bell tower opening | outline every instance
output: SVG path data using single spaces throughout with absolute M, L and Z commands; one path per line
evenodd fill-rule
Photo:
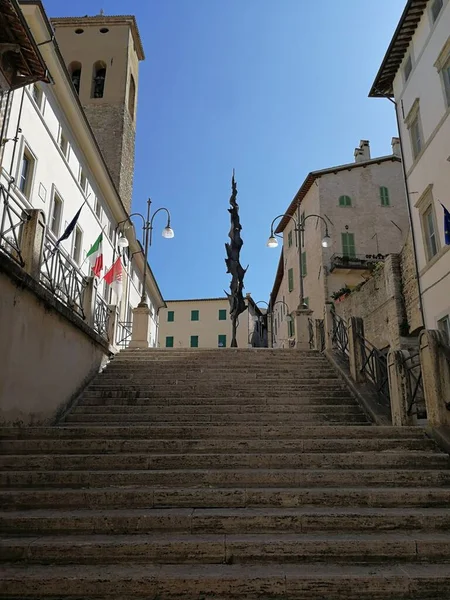
M 103 98 L 104 94 L 106 75 L 106 65 L 103 61 L 99 61 L 94 64 L 93 73 L 91 93 L 91 98 Z

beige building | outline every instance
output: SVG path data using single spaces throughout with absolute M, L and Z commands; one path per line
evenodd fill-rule
M 424 326 L 429 329 L 440 329 L 450 334 L 450 244 L 445 241 L 443 204 L 450 211 L 450 0 L 409 0 L 404 11 L 370 93 L 371 97 L 395 99 L 395 106 L 402 146 L 408 191 L 408 207 L 410 211 L 420 297 L 419 305 L 423 310 Z
M 406 206 L 398 139 L 393 138 L 393 154 L 371 159 L 369 141 L 363 140 L 355 151 L 355 162 L 309 173 L 287 210 L 287 215 L 280 220 L 275 233 L 283 235 L 283 251 L 270 301 L 274 307 L 274 339 L 279 345 L 295 338 L 294 323 L 285 318 L 299 306 L 299 260 L 294 221 L 288 216 L 305 221 L 302 249 L 302 265 L 305 303 L 313 312 L 312 317 L 322 319 L 325 305 L 343 288 L 354 288 L 366 279 L 374 265 L 390 254 L 400 252 L 408 234 L 408 216 Z M 326 222 L 331 239 L 328 248 L 323 248 L 321 243 L 325 233 L 325 223 L 311 215 L 319 215 Z
M 159 347 L 176 348 L 186 348 L 193 347 L 206 348 L 229 347 L 232 339 L 232 329 L 229 314 L 229 302 L 226 297 L 185 300 L 172 300 L 166 301 L 167 308 L 160 310 L 159 335 Z M 254 315 L 254 304 L 251 300 L 251 310 L 247 310 L 240 315 L 237 336 L 238 347 L 243 348 L 251 345 L 255 320 Z M 247 306 L 249 301 L 247 297 Z

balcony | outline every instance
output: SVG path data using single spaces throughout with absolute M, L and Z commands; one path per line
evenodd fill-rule
M 330 272 L 337 270 L 349 271 L 354 270 L 369 271 L 373 269 L 377 263 L 384 261 L 388 255 L 380 254 L 356 254 L 352 256 L 349 256 L 341 254 L 333 254 L 330 263 Z

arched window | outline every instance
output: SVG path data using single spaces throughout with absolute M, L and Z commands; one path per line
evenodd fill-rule
M 80 89 L 81 73 L 82 67 L 81 63 L 77 62 L 72 62 L 69 66 L 69 71 L 71 78 L 72 83 L 75 89 L 78 94 L 80 93 Z
M 134 119 L 135 113 L 136 90 L 136 86 L 134 78 L 132 74 L 130 74 L 130 82 L 129 91 L 128 106 L 132 119 Z
M 103 98 L 104 92 L 105 83 L 106 75 L 106 65 L 103 61 L 99 61 L 94 64 L 93 74 L 93 78 L 91 96 L 93 98 Z

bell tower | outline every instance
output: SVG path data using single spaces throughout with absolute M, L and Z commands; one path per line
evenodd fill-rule
M 96 16 L 57 18 L 52 19 L 56 38 L 73 83 L 123 203 L 130 213 L 131 208 L 134 168 L 136 121 L 139 62 L 145 58 L 139 31 L 134 16 L 106 16 L 101 14 Z

